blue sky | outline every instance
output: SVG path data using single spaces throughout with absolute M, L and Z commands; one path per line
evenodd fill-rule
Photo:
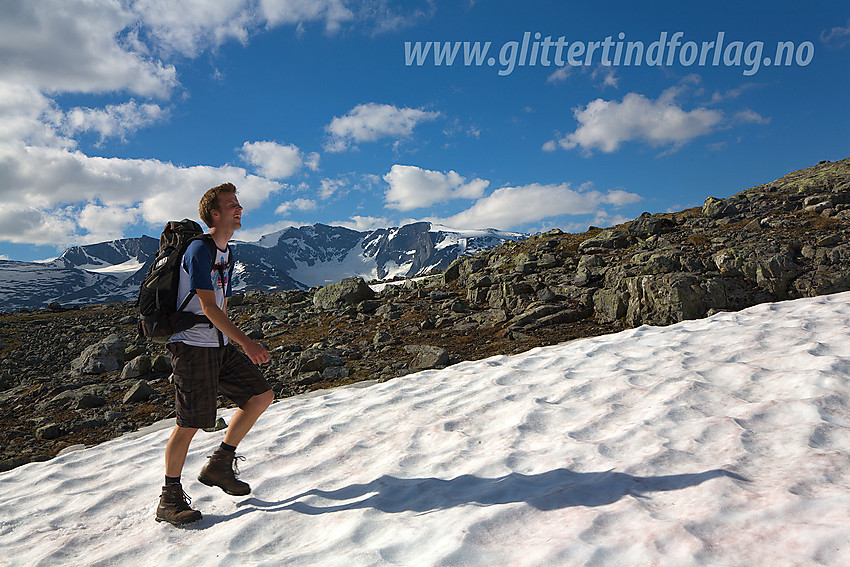
M 415 2 L 323 0 L 120 0 L 10 0 L 0 5 L 0 259 L 36 260 L 55 256 L 69 245 L 158 233 L 167 219 L 197 216 L 198 197 L 208 188 L 228 180 L 236 184 L 246 212 L 238 239 L 251 240 L 288 226 L 321 222 L 365 230 L 427 219 L 458 228 L 493 228 L 532 232 L 558 228 L 572 232 L 619 223 L 645 211 L 662 212 L 700 205 L 708 195 L 724 197 L 826 159 L 850 157 L 850 111 L 847 104 L 850 62 L 850 4 L 845 2 L 653 3 L 599 2 Z M 435 64 L 433 44 L 420 64 L 406 53 L 406 43 L 461 42 L 454 63 Z M 480 65 L 464 63 L 463 42 L 490 46 Z M 776 45 L 786 42 L 787 60 L 775 65 Z M 718 33 L 724 39 L 717 65 L 713 65 Z

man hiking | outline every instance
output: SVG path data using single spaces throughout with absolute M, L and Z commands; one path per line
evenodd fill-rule
M 234 325 L 227 313 L 227 299 L 231 294 L 230 280 L 233 268 L 233 258 L 228 243 L 235 231 L 241 227 L 242 208 L 237 199 L 235 185 L 226 183 L 206 191 L 199 204 L 199 216 L 209 228 L 209 235 L 215 244 L 215 249 L 202 238 L 192 241 L 182 258 L 177 304 L 181 305 L 188 296 L 193 295 L 184 310 L 208 317 L 209 323 L 200 323 L 169 338 L 167 347 L 171 354 L 175 389 L 176 425 L 168 441 L 165 452 L 165 481 L 155 519 L 179 525 L 201 520 L 202 514 L 189 506 L 191 501 L 182 489 L 180 478 L 190 443 L 198 429 L 214 427 L 216 419 L 216 400 L 219 392 L 240 407 L 232 416 L 223 440 L 201 471 L 198 480 L 206 485 L 219 487 L 232 496 L 250 494 L 250 485 L 237 479 L 235 450 L 239 443 L 274 399 L 274 394 L 257 365 L 269 362 L 270 356 L 264 347 L 250 339 Z M 230 341 L 242 346 L 241 353 Z

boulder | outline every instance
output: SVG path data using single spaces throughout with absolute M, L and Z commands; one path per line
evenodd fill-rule
M 593 296 L 594 311 L 599 321 L 604 323 L 611 322 L 621 319 L 626 315 L 628 303 L 628 298 L 625 294 L 614 289 L 604 288 L 596 291 Z
M 333 309 L 342 305 L 355 305 L 363 301 L 375 298 L 375 293 L 366 283 L 361 277 L 347 278 L 337 283 L 326 286 L 319 289 L 314 293 L 313 302 L 314 306 L 323 309 Z
M 126 344 L 118 335 L 111 335 L 97 343 L 86 348 L 78 358 L 74 359 L 71 363 L 71 370 L 79 374 L 100 374 L 120 369 L 123 362 L 123 357 Z
M 323 350 L 311 347 L 300 353 L 296 368 L 298 374 L 313 371 L 323 372 L 326 368 L 344 366 L 344 361 L 340 356 L 330 350 Z
M 548 304 L 534 304 L 528 308 L 528 309 L 512 318 L 509 322 L 509 325 L 515 327 L 522 327 L 530 325 L 536 322 L 543 317 L 560 311 L 563 309 L 559 306 Z
M 121 374 L 121 379 L 126 379 L 135 378 L 144 375 L 150 374 L 152 370 L 152 363 L 150 357 L 141 354 L 125 364 Z
M 51 423 L 40 427 L 36 431 L 36 435 L 39 439 L 50 440 L 56 439 L 62 435 L 62 430 L 59 424 Z
M 335 366 L 326 368 L 322 373 L 322 378 L 325 380 L 331 380 L 344 379 L 349 377 L 350 373 L 349 369 L 343 366 Z
M 701 285 L 705 280 L 704 276 L 682 273 L 642 276 L 626 278 L 629 300 L 626 317 L 628 325 L 637 326 L 643 324 L 666 325 L 690 319 L 696 319 L 704 316 L 710 307 L 706 302 L 706 289 Z
M 154 391 L 147 382 L 143 380 L 139 380 L 127 391 L 122 400 L 123 404 L 137 403 L 147 401 L 154 393 Z
M 660 234 L 675 224 L 669 219 L 651 215 L 650 213 L 644 212 L 636 219 L 629 224 L 628 229 L 629 234 L 637 238 L 646 239 L 652 236 Z
M 171 360 L 169 356 L 161 355 L 157 355 L 152 362 L 152 368 L 153 372 L 160 373 L 170 373 L 172 370 L 172 365 Z
M 628 233 L 617 229 L 608 229 L 601 232 L 595 236 L 582 242 L 578 248 L 579 252 L 586 253 L 597 251 L 611 250 L 625 248 L 631 244 Z
M 713 197 L 708 197 L 705 201 L 702 207 L 702 214 L 709 218 L 716 219 L 720 218 L 726 214 L 729 207 L 724 199 L 721 199 Z
M 431 369 L 439 367 L 445 367 L 449 361 L 449 355 L 448 351 L 440 347 L 423 345 L 406 345 L 403 350 L 414 355 L 413 360 L 408 367 L 413 371 Z
M 307 386 L 315 384 L 322 381 L 323 377 L 321 373 L 317 371 L 310 371 L 308 372 L 301 373 L 296 376 L 296 384 L 303 386 Z

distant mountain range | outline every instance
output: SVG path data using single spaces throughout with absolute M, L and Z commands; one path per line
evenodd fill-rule
M 257 242 L 232 242 L 236 259 L 233 281 L 234 291 L 302 289 L 334 283 L 346 277 L 359 276 L 368 281 L 415 276 L 446 268 L 454 259 L 496 246 L 504 242 L 525 239 L 526 234 L 494 230 L 458 230 L 420 221 L 397 228 L 362 231 L 319 224 L 290 228 L 264 236 Z M 135 300 L 141 283 L 158 248 L 158 239 L 143 236 L 69 248 L 59 258 L 46 262 L 0 261 L 0 310 L 7 311 L 29 308 L 42 308 L 55 301 L 64 306 L 120 301 Z

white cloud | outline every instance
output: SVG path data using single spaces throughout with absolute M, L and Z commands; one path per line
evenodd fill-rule
M 550 74 L 546 81 L 549 83 L 557 83 L 565 81 L 568 78 L 572 71 L 572 67 L 566 65 L 558 68 L 557 70 Z
M 318 208 L 317 203 L 313 200 L 300 198 L 290 201 L 286 201 L 280 204 L 275 210 L 275 214 L 282 215 L 288 214 L 291 210 L 308 211 L 316 210 Z
M 374 34 L 396 32 L 419 24 L 433 17 L 437 10 L 433 0 L 406 0 L 400 8 L 395 6 L 388 0 L 371 0 L 361 4 L 358 9 L 358 19 L 368 22 L 372 25 Z M 419 4 L 418 8 L 415 4 Z
M 749 108 L 735 113 L 735 121 L 741 123 L 745 123 L 768 124 L 772 120 L 768 117 L 764 117 Z
M 0 203 L 17 203 L 14 207 L 3 205 L 4 216 L 11 210 L 18 211 L 15 222 L 0 222 L 0 239 L 7 241 L 65 245 L 87 240 L 87 234 L 99 231 L 97 213 L 108 213 L 103 226 L 110 235 L 118 235 L 118 228 L 140 220 L 153 227 L 159 227 L 167 220 L 184 217 L 197 218 L 197 205 L 203 193 L 210 187 L 229 181 L 238 186 L 240 201 L 248 212 L 262 205 L 269 196 L 282 188 L 278 183 L 249 174 L 242 168 L 227 166 L 216 167 L 206 166 L 182 167 L 152 159 L 142 160 L 94 157 L 66 149 L 5 143 L 0 145 Z
M 715 104 L 732 99 L 737 99 L 746 92 L 752 89 L 760 87 L 755 83 L 746 83 L 735 88 L 729 89 L 723 92 L 715 91 L 712 95 L 709 104 Z
M 318 196 L 323 200 L 327 200 L 340 193 L 343 188 L 347 187 L 349 182 L 347 178 L 343 177 L 340 177 L 335 179 L 325 178 L 320 181 L 320 186 L 318 190 Z
M 404 211 L 425 207 L 452 199 L 473 199 L 481 197 L 488 186 L 488 181 L 477 178 L 467 183 L 465 178 L 454 171 L 446 173 L 424 169 L 414 166 L 396 165 L 392 166 L 391 171 L 384 175 L 384 179 L 390 186 L 385 195 L 386 207 Z
M 158 105 L 149 103 L 138 104 L 135 100 L 118 105 L 108 105 L 102 109 L 77 107 L 65 112 L 61 117 L 59 127 L 63 133 L 72 136 L 79 133 L 92 131 L 98 133 L 102 140 L 108 137 L 117 136 L 123 139 L 125 135 L 164 119 L 169 113 Z
M 13 84 L 0 80 L 0 142 L 16 140 L 26 144 L 43 145 L 58 147 L 69 147 L 74 146 L 75 142 L 59 134 L 54 126 L 54 122 L 61 122 L 63 116 L 52 101 L 45 96 L 35 87 L 24 85 Z
M 132 5 L 132 9 L 137 18 L 143 23 L 143 31 L 154 39 L 154 45 L 164 53 L 175 52 L 191 57 L 197 56 L 199 52 L 209 47 L 216 47 L 231 39 L 246 43 L 250 32 L 257 27 L 254 14 L 249 3 L 244 0 L 192 0 L 176 2 L 169 0 L 136 0 Z
M 674 86 L 655 101 L 637 93 L 628 93 L 621 102 L 597 99 L 588 103 L 586 107 L 575 109 L 574 113 L 579 125 L 578 129 L 559 140 L 547 142 L 543 149 L 552 150 L 555 142 L 564 149 L 580 147 L 586 150 L 599 149 L 607 153 L 615 152 L 623 142 L 635 140 L 642 140 L 654 146 L 670 145 L 677 147 L 696 137 L 712 132 L 723 119 L 723 112 L 701 108 L 685 111 L 673 100 L 678 91 Z
M 335 117 L 325 129 L 331 137 L 325 147 L 328 151 L 337 152 L 346 150 L 361 142 L 369 142 L 384 138 L 392 138 L 397 139 L 410 136 L 414 128 L 418 123 L 436 119 L 440 113 L 409 108 L 398 108 L 389 104 L 368 103 L 356 106 L 347 115 L 340 117 Z
M 332 33 L 338 31 L 342 23 L 354 19 L 354 14 L 346 7 L 344 2 L 337 0 L 260 0 L 259 4 L 260 10 L 270 27 L 283 24 L 300 24 L 306 21 L 323 21 L 327 31 Z
M 246 44 L 252 35 L 266 28 L 272 28 L 284 25 L 296 25 L 302 34 L 304 22 L 321 22 L 329 33 L 337 32 L 343 23 L 354 19 L 354 15 L 341 0 L 185 0 L 178 2 L 171 0 L 136 0 L 132 6 L 132 10 L 143 26 L 143 32 L 155 40 L 156 47 L 165 54 L 172 52 L 194 58 L 206 49 L 215 48 L 231 40 Z
M 845 26 L 838 26 L 821 32 L 820 39 L 824 44 L 834 48 L 840 48 L 850 43 L 850 19 Z
M 68 235 L 75 231 L 76 223 L 61 210 L 46 211 L 27 205 L 12 203 L 5 203 L 0 210 L 0 239 L 8 242 L 44 245 L 61 245 L 69 242 Z
M 152 59 L 139 49 L 138 44 L 122 37 L 122 32 L 133 25 L 136 18 L 118 2 L 107 0 L 5 0 L 0 21 L 0 51 L 3 55 L 3 63 L 0 67 L 0 81 L 16 84 L 32 86 L 42 91 L 91 93 L 124 90 L 147 96 L 165 96 L 177 84 L 175 67 Z
M 266 177 L 273 179 L 284 179 L 296 173 L 302 166 L 306 165 L 314 170 L 318 167 L 319 155 L 314 153 L 304 156 L 296 145 L 282 145 L 272 141 L 249 142 L 245 141 L 240 151 L 242 158 L 248 163 L 257 167 L 258 171 Z
M 82 238 L 82 242 L 94 243 L 112 240 L 122 237 L 127 226 L 138 222 L 140 215 L 140 211 L 134 207 L 110 206 L 104 206 L 93 204 L 87 204 L 82 208 L 77 219 L 77 226 L 86 233 Z
M 393 225 L 392 221 L 385 217 L 360 216 L 355 215 L 348 221 L 338 221 L 329 223 L 334 226 L 340 226 L 358 231 L 370 231 L 382 228 L 387 228 Z
M 572 189 L 568 183 L 554 185 L 534 184 L 523 186 L 501 188 L 479 200 L 470 208 L 446 219 L 439 219 L 438 222 L 452 226 L 468 228 L 491 228 L 508 229 L 562 215 L 600 214 L 600 207 L 604 205 L 621 206 L 637 202 L 642 199 L 638 195 L 620 190 L 611 191 L 604 193 L 597 191 L 577 191 Z
M 600 74 L 605 76 L 604 77 L 602 82 L 603 86 L 609 86 L 617 89 L 619 82 L 619 77 L 617 77 L 615 72 L 615 68 L 611 67 L 604 67 L 597 68 L 592 74 L 592 78 L 596 79 Z

